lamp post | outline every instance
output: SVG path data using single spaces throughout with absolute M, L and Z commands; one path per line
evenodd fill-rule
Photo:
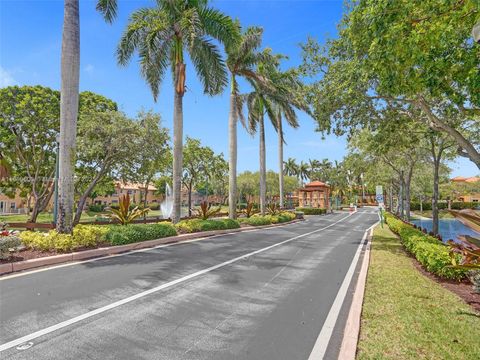
M 56 226 L 58 215 L 58 183 L 59 163 L 59 148 L 60 136 L 61 135 L 57 134 L 56 139 L 57 146 L 56 151 L 55 171 L 54 186 L 54 206 L 53 221 Z

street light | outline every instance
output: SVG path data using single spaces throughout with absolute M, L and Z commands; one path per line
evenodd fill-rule
M 55 171 L 54 188 L 54 206 L 53 221 L 55 225 L 57 224 L 58 214 L 58 183 L 59 163 L 59 152 L 60 134 L 57 134 L 56 139 L 57 146 L 56 151 Z

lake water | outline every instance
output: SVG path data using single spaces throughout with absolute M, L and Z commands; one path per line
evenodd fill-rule
M 439 219 L 439 232 L 445 242 L 450 239 L 457 240 L 457 235 L 469 235 L 473 237 L 480 238 L 480 233 L 473 230 L 463 224 L 459 221 L 455 219 Z M 421 227 L 427 229 L 428 232 L 432 230 L 432 219 L 421 219 L 419 220 L 412 220 L 411 222 L 416 225 Z

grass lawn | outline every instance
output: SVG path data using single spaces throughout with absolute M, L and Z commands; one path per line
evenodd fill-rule
M 11 215 L 0 215 L 0 222 L 4 221 L 7 222 L 26 222 L 28 219 L 28 215 L 24 214 L 13 214 Z M 39 214 L 37 218 L 37 223 L 49 223 L 53 222 L 53 213 L 48 213 L 44 212 Z M 81 221 L 93 221 L 99 213 L 91 212 L 87 212 L 82 214 Z
M 361 328 L 357 359 L 480 359 L 480 314 L 477 314 L 457 296 L 420 273 L 414 266 L 411 259 L 404 251 L 399 239 L 389 229 L 376 227 L 372 244 L 371 261 L 367 281 L 361 324 Z

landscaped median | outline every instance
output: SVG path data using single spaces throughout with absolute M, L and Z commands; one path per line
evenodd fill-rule
M 386 227 L 377 227 L 374 232 L 371 249 L 369 270 L 366 285 L 357 355 L 358 359 L 480 359 L 479 335 L 480 331 L 480 315 L 453 293 L 419 271 L 405 251 L 399 238 Z M 425 243 L 418 237 L 418 233 L 405 230 L 407 225 L 392 217 L 388 217 L 388 224 L 406 238 L 416 236 L 415 240 L 410 241 L 408 247 L 413 248 L 411 242 Z M 448 277 L 457 278 L 460 274 L 448 271 L 440 273 Z M 432 263 L 443 262 L 444 255 L 440 255 L 440 260 L 432 260 Z M 424 254 L 425 250 L 413 250 L 418 254 Z M 443 254 L 443 248 L 429 247 L 438 250 Z M 426 240 L 426 244 L 434 244 L 434 241 Z
M 282 223 L 293 222 L 296 216 L 292 213 L 282 212 L 276 215 L 254 216 L 237 220 L 225 219 L 193 219 L 183 220 L 174 225 L 168 222 L 151 224 L 107 225 L 77 225 L 71 235 L 60 234 L 55 231 L 44 232 L 24 231 L 17 235 L 26 249 L 22 251 L 13 253 L 11 259 L 0 262 L 0 275 L 36 267 L 96 257 L 116 254 L 128 251 L 156 246 L 164 244 L 184 241 L 202 237 L 218 235 L 245 230 L 254 226 L 267 227 Z M 26 259 L 17 255 L 27 253 L 31 256 Z

